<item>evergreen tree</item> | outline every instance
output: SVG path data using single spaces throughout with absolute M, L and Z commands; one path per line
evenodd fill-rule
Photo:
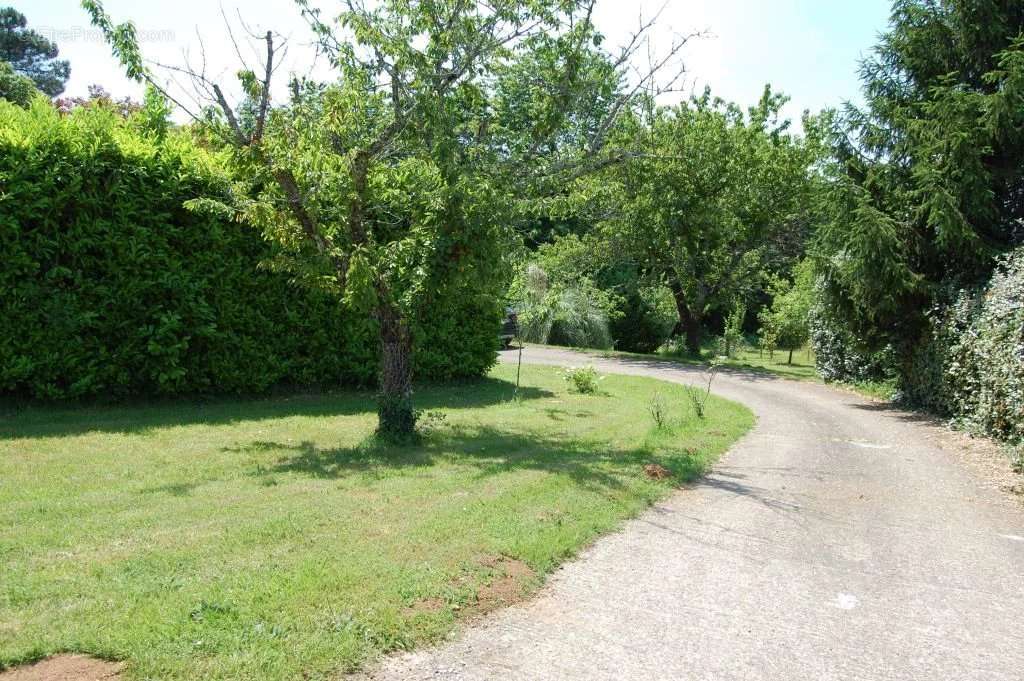
M 58 59 L 58 48 L 53 42 L 37 32 L 27 28 L 27 18 L 13 7 L 0 8 L 0 60 L 11 64 L 15 72 L 30 78 L 38 89 L 51 97 L 57 96 L 63 92 L 65 83 L 70 75 L 69 61 Z
M 860 109 L 849 106 L 835 120 L 833 143 L 837 160 L 826 210 L 829 219 L 819 233 L 818 247 L 828 302 L 869 350 L 889 345 L 913 347 L 924 328 L 924 315 L 943 289 L 973 285 L 987 279 L 998 256 L 1024 239 L 1024 4 L 1017 0 L 896 0 L 890 27 L 860 70 L 867 105 Z

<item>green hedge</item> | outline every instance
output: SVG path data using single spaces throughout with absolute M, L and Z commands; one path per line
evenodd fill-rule
M 917 349 L 903 373 L 901 385 L 908 402 L 953 417 L 969 430 L 1013 443 L 1024 443 L 1024 248 L 1019 248 L 1004 259 L 985 288 L 979 291 L 960 291 L 953 297 L 952 302 L 938 306 L 929 315 L 930 327 L 926 342 Z
M 257 392 L 278 384 L 319 385 L 373 383 L 376 370 L 376 339 L 371 320 L 347 311 L 326 295 L 294 286 L 286 276 L 256 268 L 270 249 L 253 229 L 183 209 L 183 201 L 222 193 L 227 184 L 216 158 L 196 146 L 186 133 L 173 133 L 161 140 L 104 108 L 90 107 L 63 116 L 39 100 L 27 110 L 0 101 L 0 392 L 49 399 L 108 396 Z M 423 379 L 447 379 L 480 375 L 493 364 L 501 308 L 495 299 L 457 290 L 441 290 L 416 324 L 418 374 Z

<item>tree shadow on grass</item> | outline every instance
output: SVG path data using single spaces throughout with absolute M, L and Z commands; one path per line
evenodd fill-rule
M 265 479 L 280 475 L 297 474 L 319 479 L 341 479 L 355 475 L 384 477 L 412 469 L 425 469 L 441 463 L 474 467 L 481 478 L 522 470 L 535 470 L 569 477 L 577 486 L 601 492 L 621 490 L 625 476 L 642 477 L 644 464 L 657 463 L 670 469 L 676 483 L 692 481 L 705 472 L 703 461 L 679 448 L 678 452 L 656 452 L 645 446 L 615 449 L 606 444 L 570 438 L 559 438 L 534 432 L 518 432 L 486 427 L 449 427 L 438 433 L 432 433 L 417 445 L 402 447 L 388 446 L 371 438 L 354 447 L 320 448 L 308 441 L 297 444 L 259 441 L 239 447 L 238 451 L 278 452 L 280 456 L 266 464 L 258 465 L 251 475 Z
M 376 408 L 374 392 L 365 390 L 341 390 L 332 392 L 284 394 L 266 397 L 157 400 L 132 404 L 67 406 L 47 405 L 16 406 L 0 404 L 0 440 L 23 438 L 66 437 L 92 432 L 142 434 L 164 428 L 195 425 L 219 425 L 284 418 L 295 416 L 316 417 L 372 414 Z M 507 401 L 512 398 L 515 386 L 510 382 L 493 378 L 483 378 L 443 386 L 429 385 L 418 389 L 413 401 L 417 409 L 457 409 L 483 407 Z M 554 396 L 550 391 L 533 387 L 521 387 L 518 398 L 527 400 Z

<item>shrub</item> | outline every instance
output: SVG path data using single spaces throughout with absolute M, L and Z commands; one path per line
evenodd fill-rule
M 276 384 L 327 385 L 342 383 L 367 384 L 375 379 L 376 335 L 371 320 L 350 313 L 330 295 L 292 284 L 285 275 L 257 267 L 275 254 L 255 231 L 224 219 L 183 209 L 184 201 L 222 196 L 231 186 L 216 157 L 202 149 L 182 130 L 159 137 L 106 107 L 83 107 L 63 116 L 41 99 L 25 110 L 0 101 L 0 291 L 0 392 L 49 399 L 262 391 Z M 501 310 L 497 300 L 472 291 L 439 287 L 436 297 L 415 324 L 419 376 L 444 379 L 479 375 L 493 363 Z
M 598 290 L 585 280 L 576 285 L 568 286 L 551 281 L 546 271 L 537 263 L 529 263 L 523 268 L 512 288 L 512 295 L 518 310 L 518 318 L 521 335 L 525 341 L 540 343 L 550 343 L 558 345 L 606 349 L 612 346 L 606 302 Z
M 831 313 L 822 305 L 818 304 L 811 309 L 808 320 L 810 342 L 815 358 L 816 369 L 825 382 L 846 382 L 853 383 L 891 380 L 895 363 L 895 354 L 891 346 L 876 352 L 866 351 L 839 317 Z
M 669 421 L 669 415 L 667 402 L 661 393 L 655 392 L 652 396 L 649 403 L 649 411 L 653 420 L 654 420 L 656 429 L 661 430 L 665 429 L 668 425 Z
M 32 80 L 15 72 L 11 64 L 0 60 L 0 100 L 7 100 L 18 106 L 27 107 L 35 96 L 39 94 Z
M 678 321 L 678 314 L 670 291 L 663 286 L 656 287 L 629 287 L 620 306 L 621 315 L 614 319 L 610 325 L 611 334 L 616 348 L 624 351 L 644 353 L 653 353 L 667 341 Z
M 563 379 L 570 385 L 570 389 L 581 394 L 594 394 L 598 392 L 599 383 L 604 377 L 598 375 L 596 369 L 592 366 L 584 367 L 572 367 L 565 370 L 563 374 Z
M 718 360 L 713 360 L 710 365 L 703 373 L 701 385 L 684 385 L 685 392 L 693 410 L 694 414 L 698 419 L 703 420 L 706 414 L 706 405 L 711 393 L 713 381 L 721 365 Z
M 734 359 L 741 350 L 745 340 L 743 333 L 743 325 L 746 314 L 746 305 L 741 301 L 736 301 L 726 317 L 724 327 L 722 338 L 722 355 Z
M 952 348 L 951 359 L 946 372 L 955 395 L 955 409 L 969 420 L 971 427 L 983 433 L 1012 442 L 1020 442 L 1024 437 L 1024 249 L 1017 249 L 992 278 L 977 308 L 978 313 L 968 330 Z
M 902 373 L 900 387 L 907 401 L 953 417 L 969 430 L 1013 443 L 1024 442 L 1024 248 L 1018 248 L 1003 261 L 985 288 L 980 291 L 958 291 L 951 302 L 935 307 L 930 313 L 927 340 L 911 357 Z

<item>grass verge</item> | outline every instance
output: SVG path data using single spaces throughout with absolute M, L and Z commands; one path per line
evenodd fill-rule
M 734 369 L 774 375 L 785 378 L 822 382 L 817 372 L 813 359 L 806 350 L 794 351 L 792 364 L 788 362 L 788 351 L 776 351 L 771 358 L 755 349 L 745 348 L 739 351 L 731 358 L 718 357 L 715 349 L 709 346 L 703 349 L 699 357 L 669 353 L 644 354 L 610 350 L 591 350 L 605 357 L 622 357 L 655 358 L 693 366 L 708 366 L 712 359 L 718 358 L 722 367 Z
M 721 366 L 735 370 L 749 371 L 777 376 L 783 378 L 816 382 L 823 382 L 817 371 L 813 356 L 807 347 L 794 352 L 790 363 L 788 351 L 777 350 L 771 357 L 755 349 L 747 347 L 737 352 L 735 357 L 729 358 L 718 357 Z M 656 358 L 693 366 L 708 366 L 717 355 L 715 346 L 708 346 L 701 350 L 700 357 L 666 353 L 645 354 L 605 350 L 590 350 L 606 357 L 623 357 Z M 892 398 L 895 388 L 895 380 L 877 380 L 873 381 L 841 382 L 832 384 L 875 400 L 888 401 Z
M 422 444 L 404 449 L 385 448 L 368 437 L 376 423 L 369 394 L 348 393 L 119 407 L 23 409 L 0 418 L 0 668 L 30 662 L 65 650 L 125 661 L 128 678 L 284 679 L 321 678 L 357 668 L 383 653 L 439 640 L 462 615 L 496 607 L 529 593 L 558 564 L 669 492 L 673 484 L 695 478 L 754 423 L 743 406 L 712 397 L 705 422 L 687 416 L 682 387 L 639 377 L 609 376 L 598 395 L 571 395 L 555 368 L 524 367 L 521 400 L 511 402 L 514 367 L 499 366 L 488 379 L 462 385 L 421 389 L 417 405 L 432 411 Z M 675 420 L 668 428 L 655 429 L 648 408 L 656 392 Z M 654 462 L 672 471 L 668 481 L 649 480 L 642 467 Z

